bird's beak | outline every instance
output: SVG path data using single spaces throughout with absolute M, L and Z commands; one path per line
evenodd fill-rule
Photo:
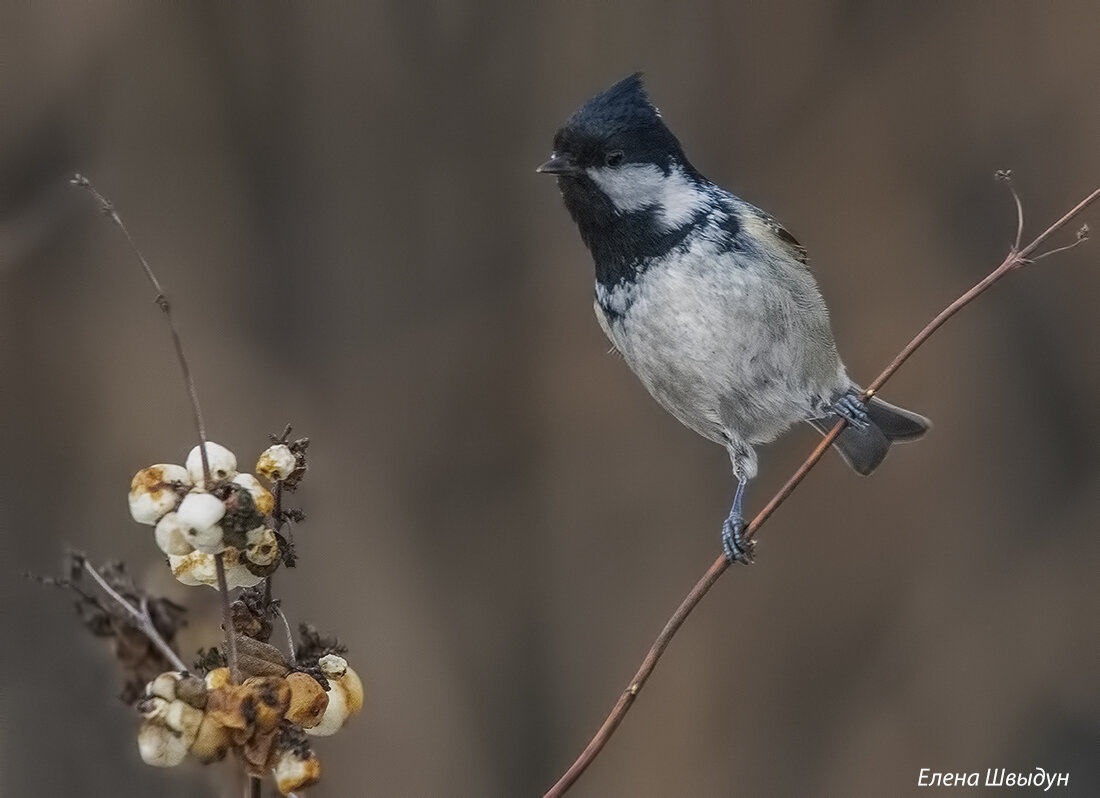
M 540 173 L 556 175 L 576 175 L 582 172 L 567 156 L 559 155 L 553 152 L 549 160 L 537 167 L 536 172 Z

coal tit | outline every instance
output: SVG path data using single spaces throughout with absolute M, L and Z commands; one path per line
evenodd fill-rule
M 834 444 L 848 464 L 860 474 L 869 474 L 884 460 L 891 443 L 919 439 L 931 426 L 924 417 L 873 398 L 865 405 L 838 355 L 825 305 L 799 242 L 769 215 L 707 180 L 690 162 L 646 94 L 640 74 L 634 74 L 587 101 L 556 134 L 551 157 L 536 170 L 556 177 L 564 201 L 595 264 L 595 314 L 603 331 L 653 397 L 684 425 L 727 449 L 738 483 L 731 511 L 722 528 L 723 549 L 731 562 L 752 562 L 751 546 L 743 537 L 742 501 L 745 485 L 757 472 L 755 445 L 771 441 L 797 421 L 807 421 L 824 434 L 842 416 L 849 422 Z

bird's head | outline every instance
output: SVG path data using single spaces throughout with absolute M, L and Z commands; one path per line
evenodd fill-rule
M 679 142 L 664 123 L 659 112 L 646 95 L 640 72 L 622 80 L 589 100 L 574 113 L 556 135 L 552 155 L 536 171 L 556 176 L 566 204 L 584 234 L 585 228 L 613 223 L 616 217 L 641 212 L 652 215 L 655 222 L 667 228 L 678 226 L 690 220 L 697 209 L 699 197 L 698 184 L 702 179 L 686 158 Z

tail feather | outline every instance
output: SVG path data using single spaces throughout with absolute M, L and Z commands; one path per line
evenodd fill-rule
M 866 408 L 871 422 L 861 429 L 851 425 L 846 426 L 833 445 L 853 470 L 862 475 L 870 475 L 885 458 L 892 443 L 908 442 L 922 437 L 933 426 L 927 418 L 883 401 L 877 397 L 873 397 Z M 831 415 L 824 418 L 811 420 L 810 424 L 824 435 L 835 425 L 838 417 Z
M 891 442 L 906 442 L 918 439 L 931 429 L 932 425 L 930 420 L 920 415 L 873 397 L 867 407 L 867 412 L 875 426 L 881 430 Z

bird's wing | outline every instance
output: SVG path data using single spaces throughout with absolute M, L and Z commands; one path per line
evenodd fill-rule
M 781 248 L 795 260 L 808 266 L 809 260 L 807 251 L 792 234 L 788 231 L 775 219 L 763 211 L 753 208 L 760 221 L 775 237 Z
M 808 267 L 809 261 L 807 250 L 800 244 L 796 238 L 775 219 L 767 213 L 751 204 L 732 195 L 728 195 L 728 204 L 742 225 L 747 228 L 750 234 L 762 243 L 770 244 L 774 250 L 796 262 Z

